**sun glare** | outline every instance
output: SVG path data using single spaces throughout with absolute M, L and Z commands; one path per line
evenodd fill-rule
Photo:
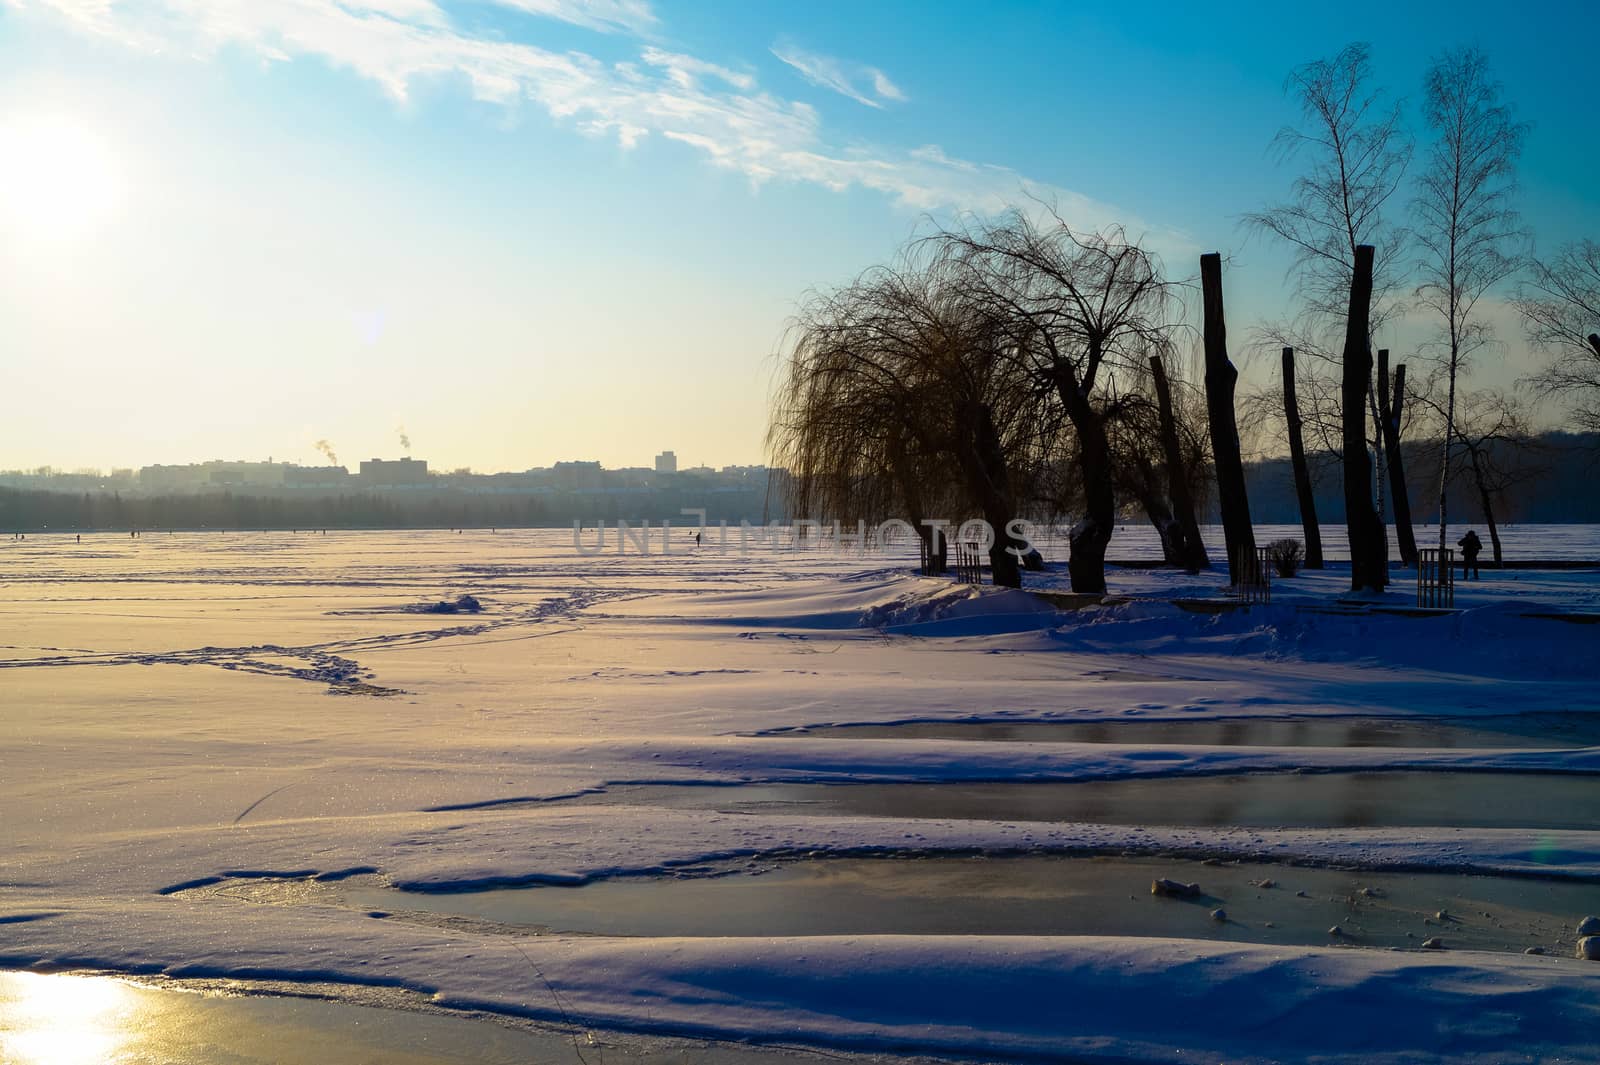
M 125 1045 L 125 1026 L 136 1004 L 127 986 L 110 978 L 45 975 L 24 972 L 0 974 L 0 1060 L 25 1065 L 100 1065 L 121 1059 L 118 1051 Z
M 90 128 L 71 119 L 52 117 L 0 119 L 0 224 L 16 233 L 47 241 L 72 240 L 92 232 L 116 210 L 123 194 L 117 157 L 106 141 Z

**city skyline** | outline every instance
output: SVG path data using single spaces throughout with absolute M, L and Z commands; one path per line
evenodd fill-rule
M 0 474 L 19 475 L 68 475 L 75 476 L 132 474 L 151 469 L 172 469 L 225 465 L 248 466 L 279 466 L 306 469 L 343 469 L 353 475 L 370 463 L 396 463 L 417 462 L 431 474 L 442 475 L 465 473 L 490 475 L 543 472 L 569 466 L 594 466 L 610 472 L 648 472 L 656 474 L 707 472 L 726 473 L 768 468 L 767 463 L 679 463 L 673 450 L 658 452 L 650 462 L 611 465 L 593 458 L 569 457 L 505 469 L 490 469 L 470 466 L 430 467 L 429 460 L 406 453 L 372 455 L 353 461 L 329 457 L 314 446 L 312 452 L 323 456 L 323 461 L 276 458 L 273 454 L 260 458 L 235 457 L 229 458 L 213 457 L 158 463 L 112 463 L 107 465 L 70 467 L 51 463 L 28 467 L 0 467 Z M 663 468 L 663 456 L 672 457 L 671 468 Z

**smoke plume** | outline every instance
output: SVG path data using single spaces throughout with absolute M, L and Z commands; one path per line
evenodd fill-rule
M 314 445 L 315 449 L 323 454 L 331 465 L 339 465 L 339 461 L 330 443 L 327 439 L 320 439 Z

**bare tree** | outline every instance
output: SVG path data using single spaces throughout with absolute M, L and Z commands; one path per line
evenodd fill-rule
M 1303 125 L 1282 128 L 1273 143 L 1284 159 L 1305 158 L 1308 168 L 1294 181 L 1289 202 L 1244 217 L 1247 225 L 1289 245 L 1295 251 L 1295 287 L 1301 310 L 1293 322 L 1265 329 L 1267 339 L 1304 357 L 1296 375 L 1303 424 L 1309 424 L 1330 450 L 1341 454 L 1345 445 L 1342 374 L 1338 370 L 1358 246 L 1374 245 L 1373 292 L 1366 328 L 1369 342 L 1401 308 L 1398 296 L 1407 235 L 1386 212 L 1402 183 L 1414 149 L 1403 123 L 1401 104 L 1373 86 L 1370 46 L 1352 42 L 1332 58 L 1307 63 L 1290 74 L 1285 87 L 1301 104 Z M 1383 514 L 1385 443 L 1375 391 L 1364 396 L 1372 426 L 1362 437 L 1375 453 L 1380 475 L 1375 484 L 1378 514 Z
M 1522 313 L 1528 339 L 1554 356 L 1550 365 L 1529 378 L 1528 383 L 1543 396 L 1569 401 L 1571 416 L 1578 429 L 1600 433 L 1600 242 L 1585 240 L 1562 247 L 1553 260 L 1532 262 L 1532 278 L 1520 288 L 1515 303 Z
M 1435 137 L 1413 206 L 1416 238 L 1421 250 L 1419 299 L 1440 317 L 1438 345 L 1441 350 L 1446 391 L 1439 497 L 1439 546 L 1442 551 L 1448 542 L 1448 494 L 1455 429 L 1457 382 L 1473 355 L 1492 336 L 1489 325 L 1476 312 L 1480 299 L 1516 269 L 1517 216 L 1512 207 L 1516 164 L 1529 127 L 1514 120 L 1511 109 L 1501 101 L 1500 85 L 1491 79 L 1486 55 L 1478 49 L 1456 49 L 1436 57 L 1425 76 L 1425 118 Z
M 1381 89 L 1372 89 L 1370 47 L 1364 43 L 1351 43 L 1334 57 L 1305 64 L 1288 77 L 1285 88 L 1300 100 L 1304 126 L 1282 128 L 1273 143 L 1284 159 L 1307 158 L 1308 169 L 1294 181 L 1289 202 L 1245 217 L 1246 225 L 1289 244 L 1295 253 L 1295 282 L 1303 313 L 1317 331 L 1342 327 L 1358 246 L 1368 243 L 1384 250 L 1374 262 L 1372 308 L 1367 331 L 1374 332 L 1395 312 L 1396 266 L 1403 259 L 1404 234 L 1384 213 L 1400 186 L 1414 149 L 1402 123 L 1402 108 Z
M 1498 390 L 1485 390 L 1458 395 L 1458 408 L 1453 431 L 1456 447 L 1452 452 L 1456 476 L 1470 478 L 1471 491 L 1489 532 L 1495 566 L 1503 565 L 1504 557 L 1498 524 L 1505 514 L 1508 489 L 1547 470 L 1537 456 L 1543 450 L 1522 404 L 1512 394 Z M 1420 401 L 1429 406 L 1438 418 L 1444 418 L 1443 405 L 1427 397 Z
M 1071 428 L 1085 512 L 1072 528 L 1069 572 L 1074 592 L 1104 593 L 1104 554 L 1117 519 L 1114 463 L 1108 426 L 1128 403 L 1140 401 L 1126 380 L 1142 373 L 1147 352 L 1164 350 L 1168 339 L 1171 290 L 1154 256 L 1114 226 L 1100 233 L 1077 233 L 1056 215 L 1042 225 L 1015 211 L 990 225 L 942 235 L 938 240 L 965 272 L 965 286 L 982 294 L 994 319 L 1005 322 L 1017 367 L 1042 396 L 1051 396 Z

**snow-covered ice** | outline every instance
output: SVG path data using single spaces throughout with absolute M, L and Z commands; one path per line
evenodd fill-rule
M 513 936 L 387 920 L 320 903 L 262 905 L 183 887 L 229 879 L 372 876 L 405 888 L 568 881 L 681 870 L 708 859 L 797 853 L 1102 851 L 1555 875 L 1600 883 L 1600 829 L 1219 829 L 841 816 L 785 808 L 754 815 L 627 804 L 619 785 L 1087 779 L 1289 770 L 1456 769 L 1596 774 L 1600 749 L 1216 747 L 1127 743 L 1044 743 L 762 735 L 805 725 L 920 720 L 1146 720 L 1297 716 L 1464 716 L 1600 711 L 1600 626 L 1543 616 L 1600 609 L 1600 576 L 1592 571 L 1511 571 L 1458 587 L 1459 614 L 1327 613 L 1341 580 L 1337 570 L 1275 582 L 1273 606 L 1213 615 L 1187 612 L 1166 600 L 1220 595 L 1222 576 L 1117 569 L 1111 590 L 1130 601 L 1062 612 L 1033 595 L 913 577 L 904 559 L 782 549 L 577 556 L 569 531 L 471 533 L 185 534 L 0 543 L 0 849 L 0 967 L 61 966 L 195 978 L 252 978 L 413 989 L 436 1005 L 630 1030 L 985 1057 L 1035 1055 L 1121 1060 L 1272 1061 L 1597 1060 L 1600 967 L 1570 957 L 1267 946 L 1131 937 L 878 936 L 698 939 Z M 407 609 L 468 593 L 484 604 L 481 614 L 431 615 Z M 1388 599 L 1413 603 L 1402 581 Z M 1062 587 L 1050 573 L 1029 588 Z

